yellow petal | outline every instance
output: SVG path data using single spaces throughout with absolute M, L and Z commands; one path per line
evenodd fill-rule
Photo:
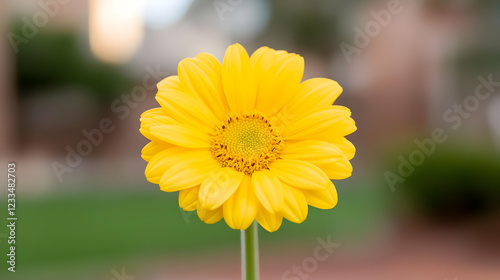
M 282 223 L 283 216 L 279 213 L 272 213 L 268 211 L 263 207 L 260 207 L 256 217 L 257 220 L 260 225 L 269 232 L 273 232 L 277 230 L 278 230 Z
M 306 141 L 301 141 L 289 143 L 285 143 L 284 147 L 280 154 L 283 159 L 294 159 L 306 161 L 316 165 L 321 165 L 330 164 L 336 162 L 340 160 L 344 160 L 344 153 L 336 146 L 332 144 L 326 142 L 315 140 L 304 140 Z
M 333 134 L 323 133 L 321 134 L 315 135 L 315 139 L 333 144 L 334 145 L 341 149 L 346 158 L 349 160 L 353 158 L 355 154 L 356 150 L 355 146 L 349 141 L 344 137 Z
M 325 129 L 318 132 L 314 134 L 310 134 L 310 138 L 323 141 L 332 142 L 326 139 L 336 138 L 346 136 L 352 133 L 357 130 L 354 120 L 350 116 L 336 123 L 332 124 Z
M 232 111 L 239 113 L 243 113 L 252 111 L 255 105 L 256 91 L 256 84 L 253 71 L 250 65 L 250 61 L 246 50 L 239 44 L 234 44 L 227 48 L 222 66 L 222 79 L 224 92 L 229 106 Z
M 151 133 L 151 128 L 158 125 L 163 124 L 179 124 L 177 121 L 167 116 L 165 111 L 161 108 L 156 108 L 145 111 L 140 118 L 141 126 L 139 130 L 146 138 L 152 141 L 160 142 L 164 143 L 166 142 L 155 136 Z
M 164 90 L 171 89 L 175 90 L 182 91 L 182 89 L 179 78 L 177 75 L 173 75 L 163 79 L 157 85 L 157 87 L 159 91 Z
M 221 64 L 218 60 L 217 58 L 216 58 L 212 55 L 208 53 L 199 53 L 193 58 L 196 60 L 204 64 L 214 71 L 216 73 L 220 73 L 221 69 Z
M 327 141 L 340 148 L 348 160 L 350 160 L 354 157 L 356 150 L 355 146 L 349 141 L 344 137 L 324 137 L 325 141 Z
M 210 171 L 201 184 L 199 195 L 199 200 L 203 207 L 212 210 L 221 206 L 238 188 L 244 176 L 244 173 L 235 171 L 235 170 L 229 167 L 221 167 Z
M 315 165 L 322 169 L 330 179 L 344 179 L 350 176 L 352 172 L 352 166 L 349 161 L 344 155 L 341 149 L 334 145 L 326 142 L 314 140 L 307 140 L 291 143 L 286 145 L 280 155 L 284 159 L 294 159 L 306 161 Z
M 252 181 L 254 188 L 255 194 L 258 199 L 263 206 L 270 212 L 275 213 L 281 210 L 284 198 L 283 195 L 283 191 L 280 180 L 276 177 L 273 173 L 266 169 L 261 170 L 257 171 L 252 174 Z
M 269 165 L 269 169 L 282 181 L 296 188 L 310 190 L 319 190 L 324 189 L 332 184 L 326 174 L 318 167 L 310 163 L 304 161 L 291 159 L 281 159 L 273 162 Z
M 250 58 L 250 64 L 253 68 L 259 72 L 264 72 L 269 71 L 269 70 L 274 64 L 278 58 L 278 52 L 275 50 L 265 46 L 259 48 L 254 52 Z
M 284 206 L 282 210 L 284 217 L 290 221 L 295 223 L 299 223 L 303 222 L 306 218 L 308 213 L 308 205 L 305 197 L 301 190 L 292 187 L 287 184 L 282 182 L 284 193 Z
M 281 55 L 274 63 L 268 71 L 264 71 L 257 83 L 258 83 L 257 92 L 256 107 L 259 111 L 270 115 L 278 113 L 283 107 L 287 103 L 291 100 L 296 93 L 300 82 L 302 78 L 304 69 L 304 61 L 302 57 L 296 54 L 288 54 L 284 55 Z
M 298 118 L 293 122 L 286 126 L 283 132 L 283 137 L 287 140 L 317 139 L 317 136 L 323 134 L 329 134 L 339 136 L 345 136 L 355 131 L 356 127 L 353 120 L 350 117 L 351 113 L 348 108 L 341 106 L 329 106 L 325 107 L 322 107 L 307 113 Z
M 223 206 L 223 210 L 224 218 L 229 227 L 239 230 L 244 230 L 248 228 L 255 219 L 256 217 L 259 206 L 258 202 L 253 191 L 253 188 L 251 184 L 251 175 L 245 175 L 239 187 L 233 195 L 225 202 Z
M 161 178 L 167 170 L 174 165 L 176 161 L 182 160 L 190 155 L 189 153 L 192 149 L 185 148 L 181 147 L 173 147 L 165 150 L 161 151 L 152 157 L 147 166 L 145 170 L 145 174 L 148 181 L 157 184 L 160 182 Z
M 200 219 L 201 220 L 208 224 L 212 224 L 217 222 L 221 220 L 223 216 L 223 211 L 222 207 L 220 207 L 214 210 L 210 210 L 206 208 L 201 207 L 199 203 L 197 213 Z
M 160 182 L 160 189 L 167 192 L 179 191 L 180 190 L 190 188 L 201 184 L 209 172 L 220 167 L 220 164 L 213 159 L 210 151 L 203 149 L 187 152 L 186 152 L 180 160 L 175 161 L 173 165 L 162 175 Z
M 321 209 L 332 209 L 337 204 L 338 198 L 336 190 L 333 184 L 326 189 L 322 190 L 312 190 L 304 191 L 303 193 L 305 197 L 308 204 L 314 207 Z
M 167 113 L 170 116 L 181 123 L 188 124 L 196 127 L 206 132 L 211 132 L 218 123 L 219 121 L 217 118 L 201 101 L 194 97 L 179 91 L 170 89 L 158 92 L 156 99 L 158 102 Z
M 197 210 L 199 186 L 197 186 L 192 188 L 181 190 L 179 192 L 179 206 L 185 211 L 192 211 Z
M 174 147 L 174 145 L 168 143 L 152 141 L 153 142 L 150 142 L 143 148 L 141 152 L 141 156 L 144 160 L 149 162 L 153 156 L 160 152 L 169 148 Z
M 148 121 L 154 117 L 160 115 L 165 115 L 165 112 L 160 108 L 154 108 L 147 110 L 140 115 L 141 123 L 143 121 L 147 122 Z
M 179 77 L 182 88 L 190 92 L 199 99 L 222 121 L 226 118 L 228 107 L 222 88 L 221 75 L 221 65 L 212 55 L 204 53 L 198 55 L 194 58 L 188 58 L 184 59 L 179 63 L 178 68 Z
M 145 111 L 143 114 L 142 113 L 140 119 L 141 125 L 141 129 L 146 130 L 149 132 L 151 126 L 154 126 L 162 123 L 160 122 L 166 120 L 168 124 L 178 123 L 178 122 L 171 118 L 167 116 L 166 117 L 166 112 L 161 108 L 156 108 Z
M 292 116 L 299 116 L 318 107 L 322 107 L 332 105 L 336 99 L 343 91 L 342 87 L 335 81 L 324 78 L 314 78 L 305 81 L 300 84 L 298 92 L 291 101 L 291 102 L 286 105 L 287 109 Z
M 284 56 L 289 53 L 285 51 L 277 51 L 265 46 L 258 49 L 251 55 L 250 60 L 250 66 L 254 69 L 256 81 L 260 81 L 263 76 L 267 73 L 280 57 Z
M 330 179 L 338 180 L 343 179 L 345 179 L 351 176 L 353 169 L 352 165 L 351 164 L 347 159 L 348 158 L 343 157 L 343 160 L 341 160 L 328 164 L 322 165 L 318 165 L 327 175 Z
M 187 125 L 175 124 L 159 124 L 161 125 L 152 126 L 150 129 L 151 134 L 161 140 L 172 144 L 184 147 L 193 148 L 206 148 L 211 147 L 209 134 L 205 132 L 200 131 L 193 127 Z

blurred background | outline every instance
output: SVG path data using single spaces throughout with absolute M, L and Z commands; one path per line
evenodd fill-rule
M 178 61 L 205 51 L 213 54 L 221 61 L 228 45 L 239 41 L 250 53 L 264 45 L 301 54 L 306 62 L 304 79 L 321 76 L 337 80 L 345 90 L 336 103 L 350 107 L 359 130 L 347 138 L 357 146 L 353 177 L 336 183 L 340 203 L 330 211 L 311 209 L 305 222 L 299 225 L 286 221 L 278 232 L 270 234 L 261 229 L 261 279 L 418 279 L 435 280 L 500 279 L 500 37 L 500 2 L 492 0 L 379 0 L 375 1 L 223 0 L 9 0 L 0 2 L 0 29 L 3 39 L 0 45 L 0 146 L 2 167 L 13 161 L 17 164 L 17 273 L 7 272 L 7 187 L 1 188 L 0 213 L 1 279 L 129 279 L 240 279 L 239 232 L 229 229 L 222 221 L 214 225 L 204 225 L 195 214 L 179 210 L 176 193 L 164 193 L 144 179 L 145 162 L 140 158 L 140 150 L 148 141 L 138 133 L 140 113 L 156 106 L 154 84 L 166 76 L 175 75 Z M 321 260 L 314 256 L 315 249 L 329 240 L 338 246 Z M 0 180 L 7 182 L 7 171 L 3 171 Z

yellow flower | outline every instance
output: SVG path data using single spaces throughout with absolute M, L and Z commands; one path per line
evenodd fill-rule
M 297 224 L 304 221 L 308 212 L 308 205 L 322 209 L 331 209 L 337 204 L 337 194 L 331 179 L 344 179 L 351 175 L 352 167 L 349 161 L 354 156 L 355 148 L 345 137 L 355 131 L 356 127 L 348 108 L 332 104 L 343 90 L 336 81 L 323 78 L 310 79 L 301 83 L 304 69 L 304 59 L 299 55 L 263 47 L 254 52 L 250 58 L 242 45 L 236 44 L 228 47 L 222 64 L 210 54 L 200 53 L 196 57 L 183 59 L 178 66 L 178 76 L 170 76 L 159 82 L 156 99 L 161 106 L 144 112 L 141 117 L 141 133 L 151 141 L 142 151 L 142 158 L 149 162 L 145 171 L 148 181 L 159 185 L 162 191 L 179 193 L 179 206 L 186 211 L 196 211 L 200 219 L 210 224 L 223 219 L 232 229 L 245 229 L 256 219 L 262 227 L 271 232 L 280 228 L 283 217 Z

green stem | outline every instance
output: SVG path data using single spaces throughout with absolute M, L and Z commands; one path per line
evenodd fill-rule
M 241 248 L 242 270 L 242 280 L 259 280 L 259 260 L 258 237 L 258 224 L 255 220 L 247 229 L 241 232 Z

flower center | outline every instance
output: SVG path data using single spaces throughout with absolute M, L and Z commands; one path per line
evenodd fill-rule
M 214 157 L 221 163 L 223 167 L 231 167 L 236 170 L 247 174 L 251 174 L 255 171 L 267 168 L 269 163 L 279 158 L 279 152 L 283 145 L 283 141 L 279 133 L 267 119 L 259 114 L 253 114 L 251 115 L 238 115 L 229 117 L 220 127 L 217 127 L 213 137 L 213 144 L 211 150 Z

